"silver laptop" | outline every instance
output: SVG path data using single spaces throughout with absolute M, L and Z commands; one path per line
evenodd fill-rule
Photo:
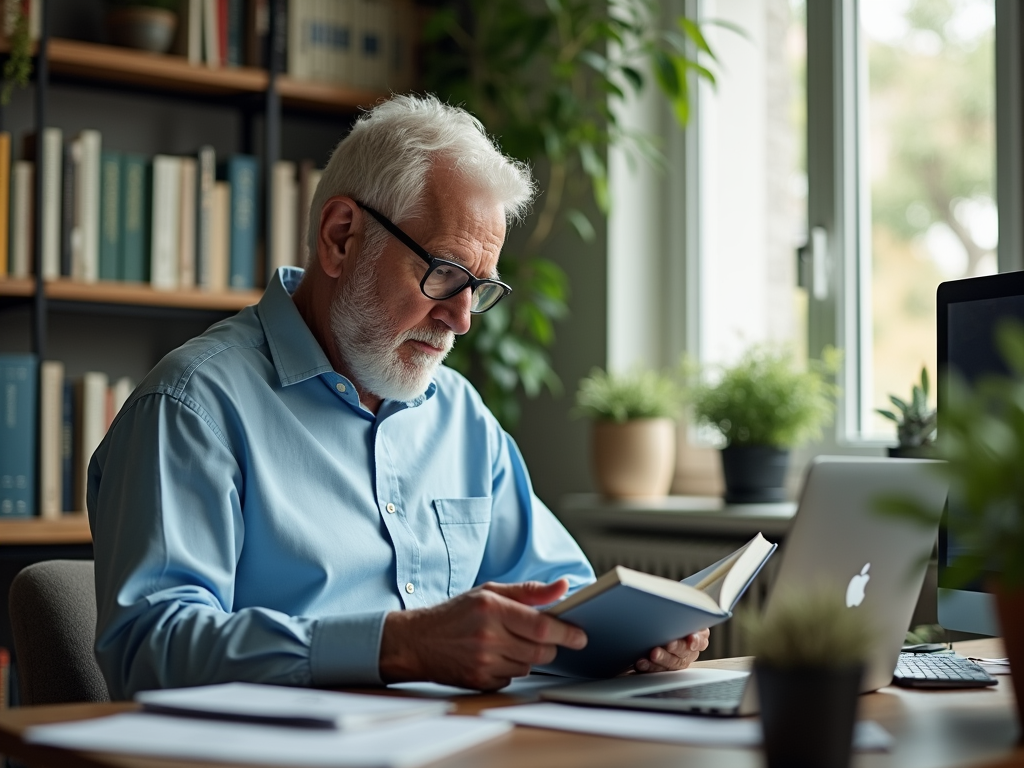
M 862 684 L 862 693 L 890 684 L 905 634 L 908 628 L 924 578 L 927 558 L 936 540 L 937 529 L 881 515 L 876 511 L 875 500 L 883 494 L 911 494 L 938 516 L 946 501 L 947 485 L 927 460 L 841 457 L 818 457 L 808 467 L 797 512 L 783 545 L 782 560 L 771 594 L 809 585 L 834 585 L 852 611 L 861 612 L 875 633 Z M 730 716 L 753 714 L 758 710 L 752 675 L 745 671 L 694 668 L 682 671 L 626 676 L 544 689 L 543 699 L 585 705 Z M 766 612 L 773 610 L 770 594 Z

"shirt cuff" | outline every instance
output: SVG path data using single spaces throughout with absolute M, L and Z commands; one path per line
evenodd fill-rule
M 386 611 L 319 618 L 314 630 L 311 647 L 311 663 L 312 685 L 317 686 L 346 685 L 383 685 L 379 672 L 380 647 Z

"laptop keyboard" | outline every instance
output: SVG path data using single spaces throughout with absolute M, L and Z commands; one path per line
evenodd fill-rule
M 894 684 L 906 687 L 954 688 L 969 687 L 981 687 L 993 685 L 997 682 L 986 670 L 960 654 L 950 653 L 920 654 L 901 653 L 894 674 Z
M 709 683 L 672 689 L 634 696 L 638 699 L 662 699 L 685 700 L 714 701 L 740 701 L 747 683 L 747 677 L 738 677 L 731 679 Z

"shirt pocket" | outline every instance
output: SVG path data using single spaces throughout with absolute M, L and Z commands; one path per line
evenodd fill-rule
M 448 596 L 453 597 L 466 591 L 473 586 L 482 561 L 490 526 L 492 501 L 490 497 L 476 497 L 472 498 L 436 499 L 434 505 L 447 550 L 449 563 L 449 575 Z

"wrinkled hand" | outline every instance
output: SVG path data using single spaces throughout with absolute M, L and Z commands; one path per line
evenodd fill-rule
M 652 649 L 646 658 L 638 660 L 634 665 L 635 672 L 642 673 L 672 671 L 684 669 L 697 659 L 700 652 L 708 648 L 709 638 L 709 629 L 705 628 L 684 638 L 670 642 L 665 646 Z
M 512 584 L 487 583 L 437 606 L 389 613 L 385 619 L 379 662 L 380 675 L 385 682 L 424 680 L 481 690 L 495 690 L 510 684 L 511 678 L 528 674 L 533 665 L 548 663 L 554 659 L 558 646 L 580 649 L 586 645 L 586 634 L 581 630 L 530 607 L 546 605 L 559 599 L 568 590 L 568 581 L 561 579 L 550 584 L 531 582 Z

